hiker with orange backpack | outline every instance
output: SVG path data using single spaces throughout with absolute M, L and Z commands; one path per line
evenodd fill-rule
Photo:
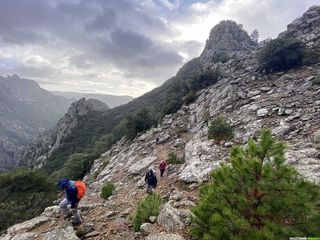
M 59 205 L 61 210 L 63 214 L 65 214 L 66 218 L 70 218 L 73 214 L 74 219 L 73 220 L 73 224 L 75 225 L 79 225 L 83 222 L 82 221 L 81 217 L 78 211 L 78 206 L 81 199 L 84 195 L 86 191 L 86 187 L 84 183 L 81 181 L 72 181 L 65 178 L 62 179 L 58 181 L 58 188 L 65 191 L 65 198 L 63 199 Z M 69 211 L 68 205 L 70 204 L 71 205 L 71 209 Z

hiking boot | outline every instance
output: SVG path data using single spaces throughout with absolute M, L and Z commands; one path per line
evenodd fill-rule
M 68 214 L 64 216 L 65 221 L 66 220 L 70 220 L 73 215 L 70 211 Z
M 73 221 L 72 224 L 74 227 L 80 226 L 82 223 L 81 221 Z

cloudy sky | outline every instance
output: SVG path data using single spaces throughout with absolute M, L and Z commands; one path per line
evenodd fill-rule
M 260 40 L 270 37 L 274 37 L 287 27 L 285 26 L 313 5 L 318 4 L 320 0 L 166 0 L 0 0 L 0 75 L 5 76 L 14 74 L 35 80 L 44 88 L 50 90 L 101 93 L 138 96 L 158 86 L 171 76 L 187 61 L 201 53 L 211 28 L 222 20 L 231 19 L 241 23 L 249 33 L 256 28 L 260 33 Z

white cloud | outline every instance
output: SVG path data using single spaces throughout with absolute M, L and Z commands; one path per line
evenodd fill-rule
M 180 5 L 180 0 L 159 0 L 159 1 L 163 6 L 171 11 L 174 10 L 178 9 Z

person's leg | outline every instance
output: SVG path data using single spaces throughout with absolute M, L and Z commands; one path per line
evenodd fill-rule
M 147 192 L 148 194 L 152 193 L 153 190 L 153 186 L 148 184 L 147 187 Z
M 70 211 L 68 207 L 69 202 L 67 198 L 64 198 L 59 205 L 60 208 L 62 213 L 67 216 L 70 215 Z
M 78 202 L 75 208 L 71 209 L 71 212 L 74 218 L 73 223 L 74 224 L 81 224 L 82 222 L 82 220 L 79 212 L 78 209 L 79 202 Z
M 165 170 L 164 169 L 160 169 L 160 173 L 161 179 L 163 176 L 163 174 Z

